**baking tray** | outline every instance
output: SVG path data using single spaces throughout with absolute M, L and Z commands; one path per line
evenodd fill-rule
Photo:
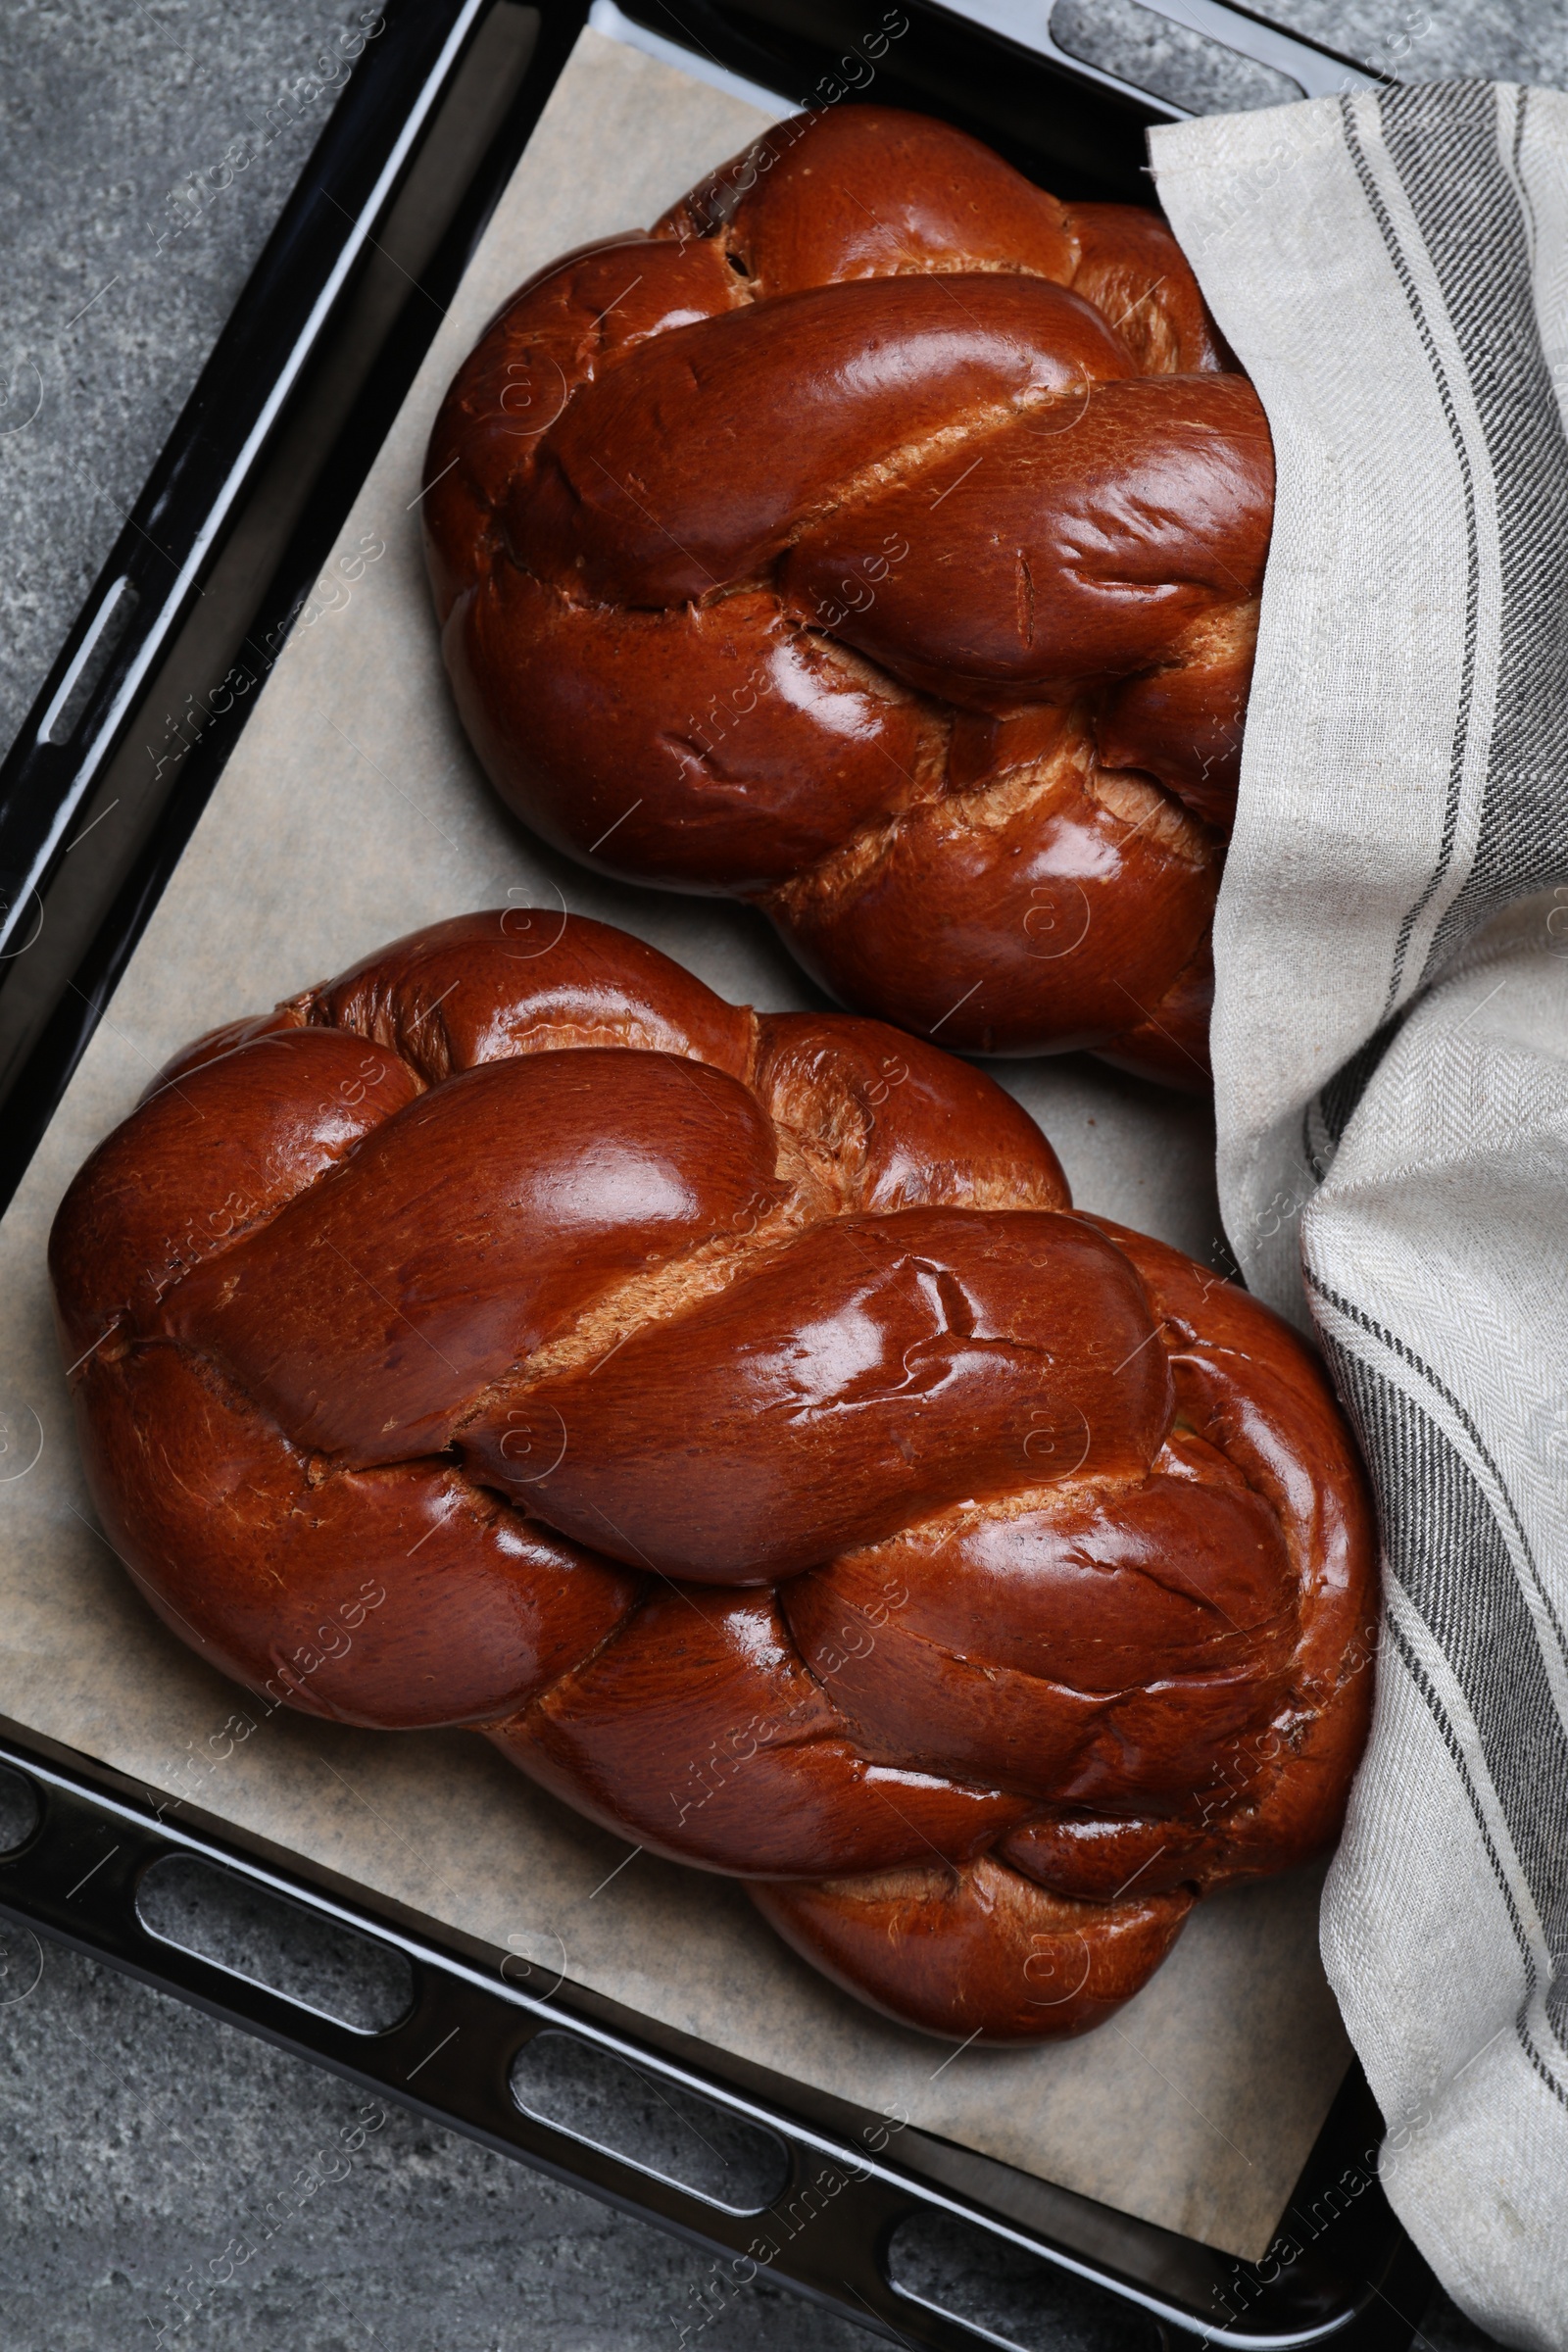
M 1374 2180 L 1377 2110 L 1353 2073 L 1334 2106 L 1291 2203 L 1294 2255 L 1247 2265 L 985 2158 L 694 2045 L 580 1987 L 554 1984 L 403 1909 L 181 1807 L 179 1822 L 110 1769 L 12 1726 L 4 1753 L 36 1793 L 38 1824 L 0 1863 L 0 1909 L 715 2249 L 721 2298 L 759 2262 L 852 2319 L 925 2344 L 1029 2341 L 943 2310 L 927 2270 L 899 2263 L 911 2227 L 975 2232 L 998 2258 L 1040 2265 L 1033 2319 L 1053 2342 L 1211 2337 L 1239 2344 L 1403 2345 L 1420 2316 L 1429 2282 Z M 583 8 L 452 1 L 387 11 L 0 777 L 0 1200 L 10 1196 L 199 816 L 581 27 Z M 874 94 L 956 119 L 1067 195 L 1144 198 L 1143 129 L 1180 111 L 1064 59 L 1040 22 L 988 0 L 983 26 L 937 8 L 911 5 Z M 414 1968 L 413 2005 L 399 2022 L 370 2036 L 158 1937 L 136 1905 L 154 1864 L 196 1855 L 318 1919 L 348 1927 Z M 787 2171 L 763 2207 L 739 2213 L 520 2107 L 509 2084 L 519 2048 L 549 2028 L 769 2135 Z M 852 99 L 858 21 L 827 0 L 747 0 L 745 5 L 637 0 L 629 37 L 681 49 L 686 64 L 799 100 Z M 1365 76 L 1211 0 L 1166 12 L 1317 89 Z

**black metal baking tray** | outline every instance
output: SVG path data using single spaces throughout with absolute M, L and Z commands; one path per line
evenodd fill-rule
M 762 2270 L 864 2327 L 943 2352 L 988 2343 L 1092 2352 L 1151 2352 L 1205 2340 L 1252 2352 L 1329 2345 L 1337 2352 L 1402 2352 L 1425 2308 L 1431 2278 L 1390 2211 L 1375 2177 L 1381 2120 L 1357 2071 L 1346 2082 L 1294 2191 L 1271 2258 L 1247 2264 L 906 2126 L 898 2115 L 870 2114 L 697 2044 L 538 1966 L 490 1949 L 229 1828 L 0 1719 L 0 1774 L 18 1773 L 33 1795 L 36 1818 L 0 1861 L 0 1919 L 67 1943 L 701 2245 L 719 2257 L 699 2326 Z M 331 2015 L 297 1984 L 286 1992 L 168 1938 L 146 1890 L 173 1860 L 223 1872 L 229 1885 L 368 1943 L 403 1975 L 377 2030 Z M 640 2082 L 681 2104 L 698 2139 L 743 2135 L 742 2186 L 720 2194 L 616 2149 L 615 2092 Z M 514 2073 L 520 2054 L 549 2035 L 597 2061 L 591 2120 L 575 2129 L 544 2112 Z M 991 2264 L 1021 2271 L 1028 2330 L 1003 2335 L 942 2302 L 942 2275 Z M 0 1970 L 25 1983 L 28 1951 L 0 1937 Z
M 906 2341 L 940 2347 L 1035 2341 L 1102 2348 L 1211 2340 L 1242 2348 L 1320 2344 L 1402 2352 L 1424 2311 L 1431 2279 L 1376 2182 L 1377 2111 L 1357 2071 L 1348 2080 L 1297 2187 L 1273 2258 L 1244 2264 L 938 2139 L 783 2082 L 496 1954 L 165 1800 L 16 1725 L 0 1725 L 0 1755 L 33 1789 L 37 1823 L 0 1861 L 0 1918 L 70 1943 L 711 2249 L 719 2303 L 760 2265 L 847 2317 Z M 295 192 L 0 774 L 0 1202 L 13 1193 L 302 606 L 586 18 L 586 0 L 389 0 Z M 1181 110 L 1066 58 L 1032 0 L 972 0 L 985 24 L 922 0 L 627 0 L 626 16 L 705 70 L 719 67 L 798 104 L 900 102 L 959 122 L 1064 195 L 1150 202 L 1143 135 Z M 375 2033 L 361 2030 L 156 1935 L 143 1914 L 154 1868 L 181 1856 L 309 1920 L 356 1933 L 413 1976 L 406 2011 Z M 661 2097 L 696 2098 L 777 2151 L 780 2179 L 751 2210 L 721 2203 L 520 2104 L 513 2074 L 519 2052 L 549 2034 L 651 2082 Z M 942 2303 L 941 2271 L 901 2256 L 921 2229 L 1039 2276 L 1023 2297 L 1040 2330 L 1003 2333 Z M 1164 11 L 1319 90 L 1367 76 L 1216 0 L 1163 0 Z

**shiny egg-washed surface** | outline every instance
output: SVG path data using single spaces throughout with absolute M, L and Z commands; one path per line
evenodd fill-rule
M 1086 1047 L 1175 1086 L 1206 1085 L 1212 908 L 1235 794 L 1273 495 L 1272 446 L 1259 401 L 1219 342 L 1186 260 L 1158 217 L 1133 206 L 1062 206 L 967 136 L 924 117 L 862 106 L 783 123 L 680 202 L 651 232 L 603 241 L 546 269 L 506 304 L 451 386 L 429 444 L 423 514 L 447 666 L 466 727 L 502 796 L 548 840 L 608 873 L 667 888 L 736 894 L 760 906 L 807 969 L 841 1002 L 965 1051 L 1007 1054 Z
M 1056 1158 L 1027 1114 L 979 1071 L 871 1020 L 732 1007 L 649 946 L 585 918 L 513 909 L 454 918 L 180 1055 L 82 1168 L 58 1213 L 50 1264 L 88 1479 L 108 1536 L 169 1626 L 238 1680 L 324 1717 L 392 1730 L 471 1724 L 556 1795 L 642 1846 L 746 1880 L 764 1916 L 816 1966 L 892 2015 L 936 2034 L 1012 2040 L 1085 2030 L 1137 1989 L 1170 1946 L 1198 1891 L 1304 1859 L 1334 1836 L 1367 1721 L 1372 1551 L 1362 1475 L 1312 1356 L 1271 1313 L 1167 1247 L 1073 1212 Z

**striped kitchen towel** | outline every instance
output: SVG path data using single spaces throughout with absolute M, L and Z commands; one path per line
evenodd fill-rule
M 1380 1501 L 1385 1621 L 1372 1735 L 1323 1905 L 1325 1961 L 1388 2128 L 1381 2168 L 1393 2203 L 1457 2301 L 1510 2344 L 1568 2347 L 1568 96 L 1476 81 L 1382 89 L 1154 130 L 1150 141 L 1160 200 L 1268 414 L 1280 475 L 1235 839 L 1216 916 L 1215 1057 L 1221 1198 L 1229 1236 L 1250 1286 L 1318 1336 L 1360 1437 Z

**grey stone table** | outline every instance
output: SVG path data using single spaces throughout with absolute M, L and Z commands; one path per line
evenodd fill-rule
M 0 17 L 0 428 L 1 463 L 0 748 L 13 738 L 326 116 L 316 62 L 357 11 L 348 0 L 8 0 Z M 359 2095 L 334 2079 L 90 1962 L 51 1947 L 26 1997 L 0 2000 L 0 2342 L 8 2352 L 123 2352 L 172 2322 L 182 2279 L 220 2277 L 228 2248 L 354 2121 Z M 669 2238 L 394 2109 L 343 2172 L 167 2342 L 214 2352 L 674 2352 L 710 2265 Z M 1291 25 L 1423 78 L 1473 71 L 1563 85 L 1568 79 L 1568 26 L 1560 10 L 1507 0 L 1291 0 Z M 1194 107 L 1271 102 L 1277 93 L 1125 0 L 1057 0 L 1056 30 L 1066 47 L 1107 65 L 1133 60 L 1152 84 Z M 701 2330 L 710 2352 L 847 2352 L 872 2338 L 761 2279 Z M 1448 2305 L 1425 2322 L 1424 2341 L 1446 2352 L 1486 2344 Z M 220 190 L 224 156 L 265 120 L 272 136 Z

